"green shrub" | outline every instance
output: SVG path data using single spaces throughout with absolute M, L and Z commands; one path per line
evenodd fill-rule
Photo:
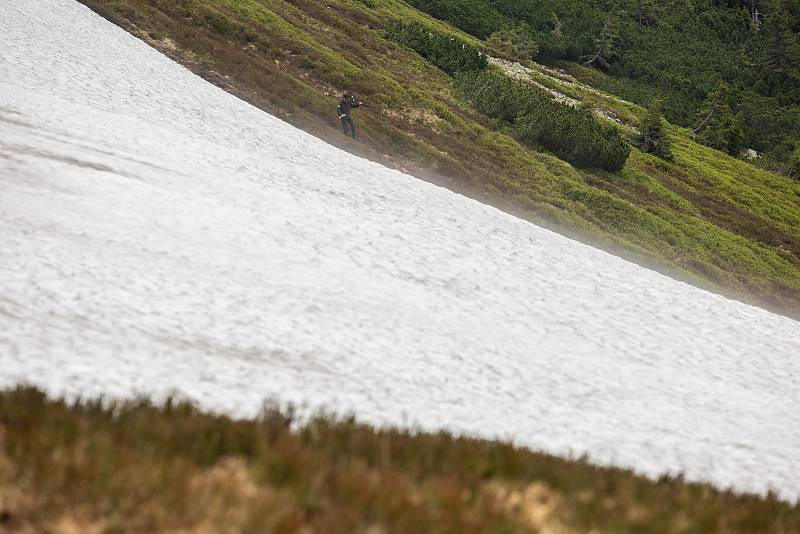
M 549 95 L 526 84 L 516 82 L 497 72 L 488 71 L 481 73 L 468 73 L 457 76 L 457 86 L 471 101 L 478 111 L 492 118 L 512 125 L 515 137 L 526 142 L 539 143 L 566 160 L 582 166 L 597 167 L 612 171 L 622 168 L 630 152 L 630 147 L 613 128 L 603 126 L 589 113 L 554 101 Z
M 448 21 L 453 25 L 481 39 L 485 39 L 495 32 L 511 25 L 510 20 L 494 9 L 488 0 L 409 0 L 409 4 L 439 19 Z
M 672 160 L 671 143 L 663 128 L 660 104 L 659 100 L 654 100 L 647 109 L 647 113 L 645 117 L 641 134 L 638 141 L 639 148 L 644 152 L 650 153 L 665 160 Z
M 485 69 L 487 65 L 487 58 L 478 49 L 444 33 L 437 32 L 417 22 L 406 24 L 398 22 L 388 25 L 386 32 L 386 37 L 412 49 L 441 69 L 449 74 L 467 71 L 479 71 Z
M 516 28 L 508 30 L 502 30 L 492 33 L 487 41 L 489 45 L 498 56 L 508 60 L 515 61 L 525 64 L 534 61 L 538 53 L 538 45 L 532 38 L 528 29 L 524 24 Z

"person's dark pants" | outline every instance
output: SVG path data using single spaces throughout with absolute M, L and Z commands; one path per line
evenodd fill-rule
M 351 135 L 352 138 L 356 139 L 356 132 L 355 125 L 353 120 L 351 116 L 347 116 L 341 119 L 342 127 L 345 135 Z M 349 127 L 349 132 L 347 131 Z

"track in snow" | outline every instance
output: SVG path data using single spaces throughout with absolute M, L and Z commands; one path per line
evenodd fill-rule
M 31 382 L 54 393 L 126 396 L 177 391 L 209 408 L 239 415 L 253 414 L 266 396 L 357 415 L 363 422 L 410 425 L 499 438 L 560 454 L 588 454 L 597 462 L 628 466 L 648 474 L 682 471 L 690 478 L 749 491 L 775 490 L 790 501 L 800 497 L 800 326 L 797 322 L 693 288 L 432 185 L 344 153 L 219 90 L 72 0 L 3 2 L 0 15 L 0 386 Z

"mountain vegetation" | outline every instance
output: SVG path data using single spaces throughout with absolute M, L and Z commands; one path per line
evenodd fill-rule
M 630 145 L 624 141 L 615 128 L 603 125 L 589 112 L 556 102 L 547 93 L 528 84 L 515 81 L 498 72 L 489 72 L 480 74 L 463 74 L 458 79 L 456 85 L 472 103 L 478 111 L 511 127 L 511 135 L 529 144 L 539 143 L 567 161 L 589 167 L 593 166 L 615 171 L 622 168 L 630 152 Z
M 408 47 L 447 73 L 479 71 L 485 69 L 488 64 L 486 56 L 478 48 L 448 34 L 431 29 L 418 22 L 407 24 L 396 22 L 387 27 L 386 34 L 388 38 Z
M 479 75 L 467 75 L 487 69 L 486 55 L 476 48 L 455 37 L 431 29 L 417 22 L 409 24 L 393 23 L 387 29 L 387 37 L 409 47 L 449 74 L 460 74 L 456 86 L 471 102 L 476 110 L 489 117 L 513 126 L 511 135 L 528 143 L 540 143 L 567 161 L 586 167 L 599 167 L 613 172 L 622 168 L 630 152 L 630 147 L 613 127 L 601 125 L 593 115 L 556 101 L 547 92 L 528 84 L 517 82 L 498 72 L 492 72 Z M 504 50 L 506 55 L 529 54 L 517 31 L 492 33 L 490 45 Z
M 525 25 L 520 25 L 519 27 L 497 31 L 493 33 L 487 40 L 487 44 L 492 52 L 499 57 L 513 61 L 518 61 L 527 65 L 531 63 L 538 55 L 538 46 L 530 37 L 530 33 L 528 29 Z
M 436 433 L 371 428 L 351 420 L 322 414 L 301 420 L 291 409 L 268 404 L 258 418 L 242 420 L 206 413 L 190 404 L 172 400 L 160 406 L 144 400 L 115 403 L 94 401 L 68 402 L 48 399 L 32 387 L 0 391 L 0 532 L 100 533 L 187 532 L 293 533 L 298 532 L 353 533 L 420 532 L 506 533 L 517 532 L 795 532 L 800 530 L 800 507 L 780 502 L 773 496 L 738 495 L 667 476 L 653 482 L 626 470 L 593 466 L 584 459 L 562 459 L 505 444 Z
M 602 70 L 610 76 L 595 79 L 598 87 L 645 106 L 656 97 L 662 99 L 664 115 L 673 123 L 698 130 L 701 141 L 736 156 L 746 147 L 764 153 L 759 164 L 787 175 L 792 169 L 791 153 L 800 145 L 800 0 L 662 0 L 410 0 L 411 4 L 482 39 L 496 32 L 524 24 L 539 50 L 538 60 L 546 62 L 573 61 Z M 729 107 L 732 117 L 715 121 L 715 131 L 705 135 L 697 116 L 714 112 L 715 106 Z M 720 93 L 720 84 L 728 88 Z

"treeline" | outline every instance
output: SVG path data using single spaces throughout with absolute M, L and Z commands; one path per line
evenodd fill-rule
M 615 171 L 623 166 L 630 152 L 630 147 L 613 127 L 603 126 L 588 112 L 558 103 L 543 92 L 523 83 L 514 81 L 502 74 L 494 71 L 487 71 L 480 73 L 465 73 L 456 77 L 456 85 L 473 104 L 478 111 L 492 118 L 511 125 L 514 136 L 525 142 L 541 144 L 562 158 L 578 165 Z
M 475 47 L 446 34 L 434 31 L 419 23 L 404 24 L 398 21 L 389 25 L 386 30 L 386 37 L 414 50 L 446 73 L 453 75 L 458 72 L 480 71 L 487 67 L 487 57 Z
M 800 0 L 700 0 L 690 3 L 680 0 L 408 0 L 412 5 L 483 39 L 510 28 L 525 32 L 538 45 L 538 61 L 570 60 L 603 70 L 609 75 L 596 82 L 604 89 L 646 106 L 656 98 L 662 101 L 664 114 L 672 122 L 697 130 L 699 139 L 735 155 L 744 147 L 765 153 L 762 164 L 787 173 L 792 167 L 792 157 L 800 148 Z M 737 142 L 719 143 L 720 133 L 701 135 L 712 106 L 729 106 L 735 121 L 726 121 L 734 130 L 721 136 Z M 729 86 L 724 104 L 719 101 L 719 83 Z

